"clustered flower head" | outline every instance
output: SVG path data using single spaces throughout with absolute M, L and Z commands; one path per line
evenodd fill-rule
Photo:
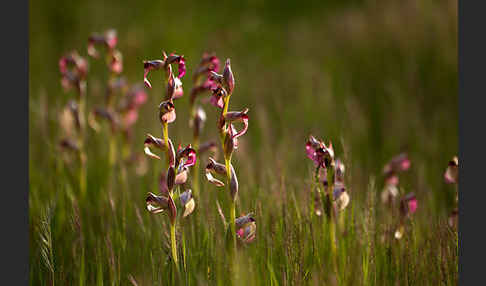
M 111 128 L 112 133 L 119 131 L 124 133 L 127 138 L 130 138 L 132 133 L 132 126 L 137 122 L 139 110 L 147 100 L 147 94 L 140 84 L 129 86 L 125 78 L 119 75 L 123 69 L 122 54 L 116 47 L 118 40 L 116 31 L 112 29 L 102 34 L 94 34 L 88 38 L 88 54 L 92 57 L 96 59 L 101 56 L 95 47 L 99 45 L 104 47 L 107 60 L 107 66 L 111 76 L 107 84 L 106 94 L 106 98 L 104 106 L 98 106 L 93 109 L 88 118 L 90 126 L 96 131 L 99 132 L 101 128 L 96 119 L 102 119 L 107 121 Z
M 383 203 L 392 203 L 399 194 L 398 188 L 399 180 L 398 174 L 402 172 L 407 171 L 410 167 L 411 164 L 406 153 L 402 153 L 390 159 L 390 162 L 385 165 L 383 172 L 385 179 L 385 186 L 382 192 L 381 196 Z
M 86 82 L 85 82 L 88 70 L 88 65 L 86 60 L 82 57 L 75 51 L 73 51 L 60 58 L 59 63 L 59 68 L 61 75 L 61 83 L 64 89 L 67 91 L 73 88 L 76 88 L 81 97 L 86 89 Z
M 350 201 L 350 198 L 345 186 L 344 179 L 345 167 L 341 160 L 335 158 L 332 142 L 327 145 L 323 142 L 310 135 L 305 145 L 306 153 L 307 157 L 313 161 L 316 168 L 316 181 L 323 184 L 325 195 L 325 202 L 317 196 L 312 199 L 319 204 L 319 200 L 325 206 L 326 214 L 330 216 L 330 207 L 332 202 L 332 208 L 340 211 L 344 210 L 348 205 Z M 321 210 L 316 208 L 315 212 L 319 217 L 321 214 Z
M 395 201 L 400 195 L 400 191 L 398 187 L 399 183 L 399 174 L 410 169 L 411 163 L 406 153 L 401 153 L 392 158 L 384 167 L 383 171 L 384 179 L 384 188 L 381 194 L 381 198 L 383 203 L 388 205 L 392 214 L 396 214 L 397 208 Z M 401 239 L 405 231 L 405 226 L 406 220 L 411 218 L 418 208 L 418 201 L 414 193 L 412 192 L 401 197 L 398 207 L 398 226 L 393 234 L 396 239 Z

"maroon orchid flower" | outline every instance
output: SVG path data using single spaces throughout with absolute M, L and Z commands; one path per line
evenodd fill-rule
M 226 91 L 222 88 L 221 87 L 217 87 L 212 89 L 212 95 L 210 99 L 210 103 L 214 106 L 222 109 L 224 106 L 224 99 L 227 95 Z
M 231 134 L 231 139 L 235 140 L 239 137 L 245 134 L 248 129 L 248 122 L 249 118 L 247 112 L 248 114 L 249 109 L 247 108 L 242 111 L 234 112 L 227 112 L 224 118 L 225 123 L 226 122 L 231 123 L 231 127 L 229 131 Z M 241 122 L 245 125 L 244 126 L 241 130 L 237 132 L 232 123 L 234 122 Z
M 173 223 L 175 222 L 177 215 L 177 210 L 175 204 L 173 200 L 170 196 L 166 197 L 167 196 L 158 196 L 152 193 L 148 193 L 146 200 L 146 204 L 147 208 L 148 211 L 154 214 L 162 213 L 164 211 L 168 211 L 168 214 L 171 221 Z
M 147 87 L 150 88 L 152 87 L 150 82 L 148 79 L 148 75 L 150 71 L 154 70 L 158 70 L 164 68 L 168 74 L 170 66 L 174 63 L 178 65 L 178 84 L 182 89 L 182 84 L 180 81 L 185 74 L 186 73 L 186 69 L 184 56 L 180 56 L 175 54 L 170 54 L 168 57 L 163 51 L 163 60 L 156 60 L 144 61 L 144 82 Z
M 256 236 L 256 222 L 251 213 L 246 215 L 239 217 L 235 220 L 235 224 L 237 231 L 237 235 L 240 240 L 245 243 L 249 243 L 255 240 Z
M 191 143 L 184 148 L 183 149 L 180 145 L 178 148 L 176 158 L 176 164 L 180 169 L 192 166 L 196 163 L 197 156 L 196 155 L 196 151 L 191 147 Z
M 155 137 L 150 134 L 146 134 L 148 135 L 144 141 L 144 151 L 146 155 L 152 158 L 160 160 L 161 158 L 157 155 L 152 152 L 150 148 L 153 147 L 157 148 L 161 150 L 166 150 L 167 147 L 162 139 L 158 138 Z M 174 147 L 169 137 L 168 141 L 169 147 L 169 164 L 170 166 L 174 166 L 176 159 L 175 154 Z
M 209 161 L 209 162 L 206 166 L 206 177 L 209 182 L 219 187 L 221 187 L 225 185 L 223 182 L 215 178 L 214 178 L 212 174 L 217 174 L 221 175 L 226 176 L 226 169 L 225 165 L 217 162 L 212 158 L 210 156 Z
M 175 121 L 176 117 L 175 107 L 171 99 L 167 101 L 164 101 L 160 103 L 159 108 L 159 118 L 162 124 L 163 123 L 171 123 Z

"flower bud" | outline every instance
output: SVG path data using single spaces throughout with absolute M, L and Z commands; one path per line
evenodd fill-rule
M 168 207 L 170 212 L 169 213 L 169 217 L 171 221 L 171 224 L 174 225 L 176 220 L 177 214 L 177 210 L 174 202 L 171 196 L 169 196 L 168 199 Z
M 235 83 L 234 77 L 232 72 L 230 63 L 230 59 L 228 58 L 226 61 L 225 66 L 223 72 L 223 85 L 226 90 L 230 96 L 233 92 Z
M 228 132 L 225 137 L 223 149 L 225 157 L 226 158 L 230 158 L 232 154 L 234 149 L 236 149 L 235 147 L 235 143 L 236 139 L 232 139 L 233 135 L 231 132 Z M 234 129 L 233 128 L 231 124 L 230 130 Z
M 175 184 L 175 170 L 173 166 L 171 166 L 168 168 L 167 175 L 167 187 L 170 193 L 173 189 Z

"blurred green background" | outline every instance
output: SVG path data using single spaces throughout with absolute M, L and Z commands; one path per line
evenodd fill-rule
M 75 49 L 85 56 L 88 35 L 112 28 L 118 31 L 118 49 L 123 53 L 125 77 L 132 83 L 143 81 L 142 60 L 162 58 L 162 50 L 184 54 L 189 72 L 183 80 L 186 96 L 177 101 L 177 122 L 171 126 L 171 136 L 176 143 L 188 143 L 193 139 L 188 124 L 188 106 L 191 75 L 203 52 L 215 52 L 221 59 L 230 58 L 237 85 L 230 106 L 232 110 L 250 109 L 250 125 L 248 133 L 240 140 L 240 148 L 234 158 L 239 174 L 242 210 L 251 209 L 256 203 L 244 192 L 253 187 L 275 198 L 281 197 L 278 174 L 285 174 L 285 185 L 305 194 L 308 190 L 313 165 L 305 155 L 304 145 L 309 134 L 333 143 L 337 156 L 345 159 L 352 202 L 359 202 L 365 195 L 371 176 L 381 183 L 383 166 L 392 157 L 401 152 L 408 152 L 413 166 L 401 182 L 407 192 L 414 191 L 419 199 L 422 218 L 443 217 L 450 211 L 454 195 L 443 181 L 443 173 L 447 163 L 458 150 L 457 0 L 327 1 L 94 1 L 48 1 L 30 0 L 30 22 L 29 81 L 30 99 L 29 116 L 30 196 L 45 202 L 52 200 L 57 193 L 49 189 L 55 185 L 56 178 L 51 163 L 58 138 L 58 112 L 70 97 L 61 88 L 57 60 L 66 52 Z M 133 148 L 141 150 L 145 134 L 149 132 L 160 137 L 157 106 L 164 96 L 160 72 L 151 74 L 153 89 L 137 123 Z M 102 101 L 106 71 L 103 62 L 90 60 L 89 104 Z M 144 208 L 144 196 L 154 178 L 148 175 L 141 184 L 131 182 L 137 206 Z M 202 139 L 216 138 L 216 111 L 207 105 L 208 120 Z M 90 142 L 103 152 L 105 138 L 99 138 Z M 38 208 L 31 203 L 32 214 Z
M 231 58 L 237 86 L 232 102 L 232 109 L 250 108 L 250 128 L 239 157 L 250 156 L 246 167 L 255 169 L 261 155 L 265 153 L 265 166 L 271 167 L 280 160 L 282 167 L 292 171 L 297 179 L 308 172 L 309 161 L 304 155 L 304 143 L 309 133 L 334 143 L 338 155 L 345 145 L 350 153 L 348 167 L 355 171 L 356 187 L 367 182 L 370 175 L 379 175 L 385 162 L 401 151 L 408 152 L 417 171 L 427 180 L 418 192 L 439 192 L 444 164 L 458 151 L 457 58 L 457 2 L 453 1 L 242 1 L 233 2 L 191 1 L 168 2 L 160 1 L 31 1 L 30 5 L 30 92 L 31 106 L 43 93 L 48 100 L 49 108 L 65 103 L 68 97 L 61 89 L 57 61 L 63 53 L 76 48 L 84 56 L 88 36 L 112 27 L 118 31 L 120 49 L 124 56 L 124 75 L 132 82 L 142 82 L 142 60 L 161 58 L 162 50 L 186 55 L 189 77 L 183 80 L 187 94 L 191 85 L 190 76 L 204 51 L 213 51 L 221 58 Z M 154 89 L 149 92 L 151 99 L 144 107 L 137 129 L 139 141 L 148 130 L 157 130 L 156 107 L 163 97 L 159 74 L 153 74 Z M 30 141 L 31 157 L 42 161 L 44 155 L 39 123 L 31 108 Z M 183 142 L 192 139 L 186 127 L 188 96 L 178 106 L 177 133 Z M 97 78 L 88 83 L 99 90 L 103 83 L 98 80 L 106 73 L 102 63 L 91 60 L 91 71 Z M 210 116 L 205 132 L 214 131 Z M 97 98 L 96 90 L 89 97 Z

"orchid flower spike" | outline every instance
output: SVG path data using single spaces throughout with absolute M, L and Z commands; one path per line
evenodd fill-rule
M 334 159 L 334 152 L 331 141 L 327 147 L 322 141 L 317 140 L 314 136 L 310 135 L 305 147 L 307 156 L 315 163 L 316 167 L 326 168 L 330 166 L 331 163 Z
M 385 185 L 381 195 L 382 202 L 386 204 L 391 203 L 396 199 L 399 193 L 398 189 L 399 179 L 398 174 L 401 172 L 407 171 L 410 167 L 411 164 L 407 154 L 405 153 L 401 153 L 390 160 L 384 167 L 383 171 L 385 178 Z

